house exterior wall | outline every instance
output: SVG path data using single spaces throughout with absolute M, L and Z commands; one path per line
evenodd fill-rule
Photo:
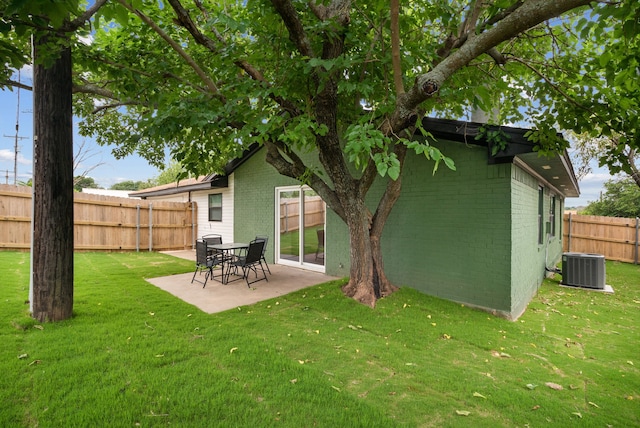
M 281 175 L 270 165 L 266 163 L 266 150 L 260 150 L 251 157 L 232 174 L 234 178 L 234 197 L 235 215 L 234 234 L 237 242 L 247 242 L 259 235 L 265 235 L 269 237 L 265 257 L 269 263 L 273 263 L 275 258 L 275 191 L 276 187 L 300 185 L 298 181 Z M 328 275 L 337 276 L 348 276 L 350 255 L 348 233 L 346 226 L 332 210 L 328 209 L 326 213 L 326 218 L 325 271 Z
M 250 242 L 257 235 L 265 235 L 269 236 L 265 257 L 268 262 L 273 263 L 275 254 L 274 247 L 275 225 L 275 187 L 299 184 L 294 180 L 279 174 L 273 167 L 266 163 L 266 150 L 259 150 L 252 156 L 232 174 L 234 185 L 234 202 L 235 212 L 234 235 L 237 242 Z
M 512 167 L 512 185 L 511 194 L 513 203 L 511 228 L 514 238 L 512 243 L 511 262 L 511 271 L 510 275 L 512 279 L 511 300 L 512 300 L 511 311 L 516 316 L 520 315 L 524 310 L 530 299 L 534 295 L 543 279 L 544 269 L 544 251 L 543 246 L 538 244 L 538 197 L 539 181 L 517 166 Z
M 197 222 L 198 226 L 197 239 L 208 234 L 220 234 L 224 243 L 235 242 L 234 227 L 235 206 L 234 195 L 234 178 L 232 174 L 228 180 L 228 187 L 224 188 L 213 188 L 202 191 L 196 191 L 192 192 L 192 200 L 197 203 Z M 212 194 L 222 194 L 222 221 L 209 221 L 208 210 L 208 197 Z
M 562 212 L 564 201 L 560 195 L 518 166 L 512 165 L 512 221 L 511 225 L 513 238 L 511 257 L 511 276 L 512 280 L 511 295 L 511 314 L 515 319 L 524 312 L 528 303 L 537 292 L 545 276 L 545 267 L 552 267 L 560 260 L 562 249 Z M 543 188 L 543 242 L 539 243 L 538 229 L 539 193 L 539 188 Z M 551 221 L 550 214 L 553 196 L 556 196 L 555 216 L 553 220 L 556 224 L 555 235 L 550 237 L 547 223 Z
M 560 195 L 556 195 L 556 235 L 544 245 L 538 245 L 538 192 L 539 180 L 515 164 L 488 165 L 487 148 L 453 142 L 439 142 L 438 147 L 456 162 L 457 171 L 451 171 L 442 164 L 436 174 L 432 174 L 433 163 L 416 154 L 408 154 L 403 173 L 403 191 L 385 226 L 382 241 L 385 270 L 390 280 L 398 286 L 409 286 L 428 294 L 493 311 L 509 318 L 519 317 L 544 278 L 545 256 L 552 265 L 561 256 L 561 213 L 563 202 Z M 233 173 L 235 214 L 234 235 L 236 241 L 250 241 L 257 233 L 270 236 L 266 260 L 274 261 L 275 205 L 275 187 L 299 185 L 297 181 L 280 175 L 265 160 L 266 150 L 260 150 Z M 333 211 L 327 209 L 326 274 L 343 277 L 349 274 L 350 247 L 348 229 Z M 384 189 L 384 179 L 378 179 L 371 190 L 368 201 L 373 209 Z M 551 203 L 552 190 L 545 188 L 544 213 L 548 214 Z
M 155 196 L 147 197 L 148 200 L 158 200 L 176 202 L 195 202 L 197 206 L 197 229 L 195 233 L 195 239 L 198 239 L 207 234 L 218 234 L 222 235 L 223 242 L 234 242 L 234 181 L 232 175 L 228 180 L 228 187 L 224 188 L 216 188 L 180 193 L 173 195 Z M 209 221 L 208 214 L 208 196 L 211 194 L 218 194 L 222 194 L 222 221 Z M 193 244 L 195 249 L 195 241 Z
M 511 244 L 509 174 L 510 165 L 487 165 L 487 148 L 448 142 L 439 145 L 443 153 L 455 160 L 457 171 L 451 171 L 442 164 L 436 174 L 432 174 L 433 163 L 420 156 L 408 154 L 405 165 L 402 193 L 386 225 L 382 239 L 385 269 L 390 280 L 397 285 L 411 287 L 431 295 L 480 307 L 510 312 L 510 248 Z

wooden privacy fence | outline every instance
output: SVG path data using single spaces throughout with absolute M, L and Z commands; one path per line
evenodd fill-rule
M 577 215 L 573 214 L 564 214 L 563 222 L 563 251 L 570 252 L 592 253 L 604 255 L 606 259 L 638 264 L 639 258 L 639 244 L 638 240 L 640 229 L 640 219 Z
M 197 208 L 195 203 L 169 202 L 122 198 L 80 193 L 74 193 L 74 249 L 85 251 L 124 251 L 141 250 L 156 251 L 190 249 L 193 245 L 196 230 Z M 26 250 L 30 249 L 31 239 L 31 187 L 22 186 L 0 185 L 0 249 Z
M 299 229 L 300 211 L 300 204 L 298 198 L 288 198 L 280 200 L 280 232 L 286 232 L 293 231 Z M 305 196 L 304 209 L 304 227 L 311 227 L 324 224 L 325 218 L 325 206 L 320 196 Z

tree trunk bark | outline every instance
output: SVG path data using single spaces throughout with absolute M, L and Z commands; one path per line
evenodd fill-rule
M 390 282 L 385 274 L 380 243 L 380 237 L 382 229 L 371 228 L 371 222 L 368 209 L 362 200 L 346 209 L 347 224 L 350 237 L 350 280 L 342 289 L 344 294 L 356 300 L 373 308 L 377 300 L 393 292 L 398 289 Z
M 74 243 L 73 216 L 73 136 L 72 113 L 72 75 L 71 48 L 63 47 L 59 57 L 51 62 L 51 50 L 55 36 L 41 38 L 34 42 L 34 76 L 33 81 L 34 141 L 33 218 L 32 259 L 33 317 L 42 322 L 63 320 L 72 317 L 74 268 L 73 259 Z M 49 60 L 41 63 L 45 54 Z

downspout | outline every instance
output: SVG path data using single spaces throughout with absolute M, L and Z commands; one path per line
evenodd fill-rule
M 192 224 L 191 222 L 192 236 L 192 249 L 195 249 L 195 244 L 197 237 L 196 223 L 195 212 L 192 199 L 192 193 L 190 190 L 188 193 L 188 201 L 190 204 L 191 214 L 191 218 Z

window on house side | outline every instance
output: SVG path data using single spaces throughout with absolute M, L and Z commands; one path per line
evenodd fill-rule
M 556 197 L 552 195 L 551 199 L 550 212 L 550 217 L 551 232 L 550 230 L 551 236 L 555 237 L 556 235 Z
M 208 221 L 222 221 L 222 194 L 210 194 L 208 198 L 208 208 L 209 216 Z
M 538 203 L 538 244 L 542 245 L 544 242 L 544 188 L 539 186 Z

